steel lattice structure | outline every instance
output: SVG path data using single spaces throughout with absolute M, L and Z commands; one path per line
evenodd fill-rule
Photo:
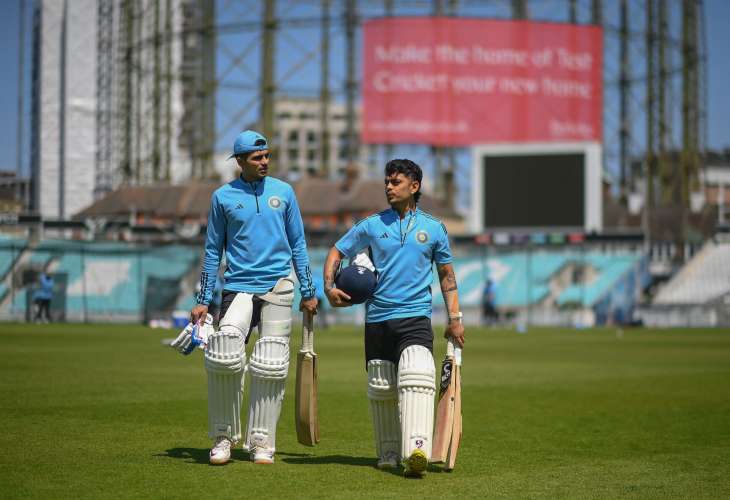
M 701 0 L 464 0 L 459 1 L 417 0 L 264 0 L 83 0 L 93 4 L 96 22 L 84 30 L 95 49 L 95 112 L 94 191 L 101 194 L 121 184 L 147 184 L 210 177 L 220 161 L 214 152 L 227 150 L 234 134 L 251 125 L 271 134 L 274 147 L 285 155 L 303 149 L 299 171 L 314 170 L 333 177 L 351 162 L 363 163 L 366 171 L 376 170 L 392 154 L 408 155 L 423 165 L 444 197 L 453 191 L 451 179 L 466 167 L 465 150 L 412 145 L 388 146 L 358 144 L 361 25 L 365 20 L 379 17 L 436 15 L 522 19 L 602 25 L 604 32 L 604 165 L 616 175 L 622 197 L 638 189 L 637 180 L 649 174 L 650 196 L 686 203 L 687 194 L 699 181 L 700 163 L 706 140 L 706 92 L 703 8 Z M 50 64 L 39 34 L 47 29 L 54 2 L 37 1 L 35 10 L 36 20 L 33 78 L 33 150 L 40 148 L 44 107 L 39 85 L 43 78 L 39 69 L 62 73 L 56 58 Z M 295 138 L 282 124 L 286 101 L 298 99 L 297 112 L 313 119 L 310 125 L 292 121 L 304 131 Z M 676 176 L 670 154 L 682 150 L 681 176 Z M 67 58 L 67 77 L 76 62 Z M 647 158 L 632 169 L 632 158 Z M 278 163 L 283 170 L 294 166 L 289 162 Z M 77 23 L 71 11 L 66 23 Z

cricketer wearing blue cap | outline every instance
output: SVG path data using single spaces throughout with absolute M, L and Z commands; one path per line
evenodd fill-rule
M 255 463 L 274 463 L 275 436 L 288 370 L 294 284 L 291 269 L 293 263 L 302 298 L 299 308 L 315 315 L 317 306 L 301 216 L 295 193 L 290 185 L 267 175 L 270 155 L 266 137 L 248 129 L 237 136 L 232 153 L 241 169 L 241 176 L 216 190 L 212 196 L 198 302 L 191 312 L 191 322 L 201 324 L 205 321 L 223 254 L 226 263 L 219 329 L 209 336 L 205 350 L 205 364 L 208 375 L 209 401 L 209 437 L 215 441 L 210 454 L 210 464 L 223 464 L 230 461 L 230 448 L 241 439 Z M 251 330 L 258 325 L 259 338 L 254 345 L 248 365 L 251 383 L 248 431 L 245 436 L 241 433 L 240 414 L 246 346 Z
M 417 207 L 423 173 L 418 165 L 406 158 L 389 161 L 385 168 L 385 193 L 391 208 L 360 221 L 338 240 L 328 254 L 324 269 L 325 291 L 332 306 L 343 307 L 351 305 L 345 292 L 334 287 L 335 274 L 343 258 L 354 258 L 362 249 L 367 247 L 378 277 L 378 282 L 372 297 L 366 303 L 365 348 L 369 384 L 368 391 L 374 424 L 378 468 L 396 467 L 402 458 L 407 475 L 419 476 L 424 472 L 431 454 L 435 384 L 435 370 L 432 352 L 433 336 L 431 325 L 431 297 L 432 267 L 436 264 L 443 296 L 450 320 L 445 334 L 459 347 L 463 347 L 464 335 L 447 231 L 440 221 Z

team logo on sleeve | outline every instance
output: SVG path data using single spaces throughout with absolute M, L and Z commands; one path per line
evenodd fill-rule
M 268 200 L 268 205 L 273 209 L 278 209 L 282 207 L 282 200 L 277 196 L 270 196 Z
M 427 232 L 425 231 L 418 231 L 415 236 L 417 242 L 423 244 L 427 243 L 429 240 L 429 236 Z

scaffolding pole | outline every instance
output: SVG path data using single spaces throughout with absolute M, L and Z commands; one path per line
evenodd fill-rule
M 23 118 L 24 98 L 24 67 L 25 57 L 24 53 L 25 37 L 25 0 L 19 0 L 19 32 L 18 55 L 18 77 L 17 81 L 18 89 L 17 112 L 16 149 L 16 200 L 23 200 L 24 205 L 23 208 L 27 210 L 28 206 L 27 198 L 22 192 L 22 187 L 26 183 L 21 183 L 22 173 L 22 156 L 23 144 L 24 122 Z
M 661 198 L 662 205 L 669 205 L 675 201 L 673 163 L 668 157 L 670 138 L 671 134 L 667 110 L 667 90 L 671 83 L 667 66 L 668 35 L 667 0 L 658 0 L 658 26 L 657 55 L 659 68 L 657 100 L 658 108 L 658 145 L 657 168 L 660 180 Z
M 321 157 L 320 170 L 319 174 L 323 177 L 329 176 L 330 166 L 330 143 L 329 120 L 329 103 L 330 99 L 329 84 L 329 58 L 330 54 L 329 45 L 329 37 L 330 25 L 329 20 L 330 0 L 322 0 L 321 5 L 321 32 L 320 49 L 321 57 L 320 80 L 320 153 Z
M 629 186 L 628 172 L 629 152 L 630 127 L 629 99 L 631 90 L 630 81 L 629 36 L 628 0 L 621 0 L 620 7 L 620 75 L 619 79 L 620 107 L 619 157 L 620 165 L 620 196 L 622 203 L 626 202 Z
M 568 0 L 569 4 L 569 22 L 572 24 L 577 24 L 578 22 L 577 9 L 577 0 Z
M 199 33 L 201 50 L 199 71 L 200 93 L 200 104 L 202 129 L 196 148 L 199 165 L 199 178 L 210 178 L 213 171 L 213 159 L 216 133 L 215 112 L 215 101 L 217 84 L 216 77 L 216 61 L 217 33 L 215 21 L 215 1 L 203 1 L 199 6 L 202 10 L 201 17 L 204 25 Z M 273 105 L 272 108 L 272 124 L 269 132 L 273 132 Z
M 442 199 L 446 199 L 446 187 L 444 182 L 446 169 L 445 168 L 445 147 L 436 145 L 432 145 L 431 150 L 434 162 L 434 178 L 435 190 L 438 197 Z M 442 0 L 433 0 L 433 15 L 437 17 L 444 15 Z
M 394 0 L 384 0 L 384 12 L 386 17 L 394 17 Z M 385 161 L 386 163 L 392 159 L 393 159 L 394 149 L 394 145 L 389 143 L 385 145 L 384 149 Z
M 654 187 L 655 165 L 655 143 L 656 129 L 655 122 L 656 114 L 655 95 L 656 91 L 655 84 L 655 73 L 654 60 L 656 53 L 654 0 L 647 0 L 646 29 L 646 48 L 647 80 L 646 84 L 647 100 L 646 108 L 647 128 L 647 139 L 645 165 L 645 196 L 643 213 L 644 239 L 646 248 L 651 248 L 651 218 L 654 206 Z
M 164 156 L 162 177 L 165 182 L 170 182 L 171 178 L 172 148 L 172 123 L 173 119 L 172 112 L 172 39 L 173 35 L 172 24 L 172 0 L 165 0 L 165 26 L 164 30 L 165 50 L 165 68 L 164 73 L 166 93 L 165 94 L 165 102 L 164 142 L 162 149 Z
M 153 81 L 152 102 L 153 124 L 151 160 L 152 178 L 155 183 L 161 180 L 161 115 L 162 106 L 161 97 L 161 48 L 160 25 L 160 10 L 161 6 L 159 1 L 155 1 L 153 20 L 154 24 L 153 41 Z
M 697 31 L 697 77 L 699 81 L 697 90 L 698 94 L 697 101 L 697 118 L 699 122 L 697 129 L 697 150 L 701 158 L 705 158 L 707 143 L 707 31 L 705 28 L 705 10 L 703 0 L 697 0 L 697 13 L 696 17 Z M 700 168 L 704 168 L 704 164 L 700 164 Z
M 655 4 L 655 0 L 647 0 L 646 31 L 646 56 L 647 80 L 646 84 L 647 100 L 646 107 L 647 129 L 646 133 L 647 139 L 645 165 L 646 163 L 646 185 L 645 214 L 648 219 L 648 212 L 653 208 L 654 200 L 655 148 L 656 127 L 655 123 L 656 113 L 656 106 L 655 69 L 654 60 L 656 53 L 655 26 L 655 15 L 654 10 Z
M 96 113 L 96 155 L 94 198 L 99 199 L 112 189 L 111 181 L 112 163 L 112 89 L 114 59 L 113 55 L 114 17 L 114 0 L 98 0 L 97 36 L 97 83 L 96 94 L 97 98 Z
M 690 192 L 697 189 L 699 168 L 698 143 L 699 116 L 698 111 L 698 96 L 697 17 L 697 0 L 683 0 L 682 49 L 683 53 L 682 62 L 682 112 L 683 134 L 682 159 L 682 203 L 686 210 L 689 205 Z
M 274 130 L 274 103 L 276 90 L 275 77 L 275 39 L 277 26 L 276 9 L 276 4 L 275 0 L 267 0 L 264 2 L 263 31 L 263 40 L 261 64 L 261 94 L 262 98 L 261 109 L 261 121 L 262 133 L 268 140 L 272 140 Z
M 140 185 L 147 180 L 143 175 L 142 152 L 141 148 L 142 144 L 142 72 L 142 59 L 141 55 L 142 41 L 142 26 L 144 18 L 142 6 L 138 2 L 133 18 L 133 37 L 135 50 L 133 52 L 133 65 L 135 106 L 134 133 L 134 184 Z
M 126 113 L 116 114 L 116 120 L 120 122 L 121 151 L 120 158 L 120 171 L 123 184 L 130 184 L 133 179 L 132 152 L 132 107 L 133 103 L 132 82 L 133 52 L 133 33 L 134 25 L 132 0 L 125 0 L 121 7 L 120 16 L 119 43 L 121 54 L 121 61 L 119 89 L 120 94 L 119 101 L 119 109 L 127 109 Z
M 512 18 L 518 20 L 523 20 L 529 18 L 529 14 L 527 0 L 512 0 Z
M 592 0 L 591 7 L 591 24 L 601 26 L 603 23 L 603 15 L 602 0 Z
M 356 30 L 358 22 L 357 15 L 357 5 L 355 0 L 345 0 L 345 33 L 346 79 L 345 83 L 346 103 L 346 142 L 345 147 L 347 160 L 349 165 L 355 162 L 358 149 L 358 141 L 355 120 L 355 105 L 357 88 L 356 71 Z
M 30 166 L 30 197 L 29 210 L 40 212 L 40 184 L 39 180 L 40 170 L 40 145 L 41 127 L 40 123 L 41 105 L 40 101 L 41 97 L 41 51 L 42 11 L 41 4 L 35 4 L 33 10 L 33 42 L 31 76 L 31 121 L 30 154 L 29 160 Z

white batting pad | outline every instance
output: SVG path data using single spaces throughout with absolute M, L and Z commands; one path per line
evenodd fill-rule
M 409 457 L 415 449 L 420 448 L 428 458 L 431 454 L 434 413 L 435 375 L 434 359 L 431 352 L 425 347 L 418 345 L 413 345 L 406 348 L 401 355 L 398 367 L 398 385 L 402 439 L 401 444 L 402 457 Z
M 205 365 L 208 376 L 208 400 L 209 438 L 214 439 L 220 436 L 225 436 L 235 443 L 241 439 L 240 411 L 242 403 L 243 379 L 245 360 L 245 337 L 249 329 L 252 312 L 252 294 L 238 293 L 220 324 L 220 330 L 210 335 L 205 353 Z
M 209 343 L 205 355 L 205 364 L 208 375 L 208 399 L 209 437 L 214 439 L 220 436 L 226 436 L 235 443 L 241 439 L 240 412 L 242 401 L 243 367 L 245 360 L 245 355 L 243 338 L 239 335 L 233 335 L 223 332 L 217 332 L 209 338 Z
M 264 336 L 255 343 L 248 368 L 251 378 L 251 388 L 247 437 L 246 441 L 249 450 L 255 453 L 256 449 L 275 450 L 275 441 L 276 427 L 280 414 L 289 362 L 289 337 L 270 337 Z M 264 326 L 262 334 L 267 330 Z
M 377 457 L 384 457 L 388 451 L 400 457 L 401 432 L 399 420 L 398 409 L 396 365 L 392 362 L 383 360 L 370 360 L 367 365 L 368 377 L 368 394 L 373 422 L 376 451 Z

